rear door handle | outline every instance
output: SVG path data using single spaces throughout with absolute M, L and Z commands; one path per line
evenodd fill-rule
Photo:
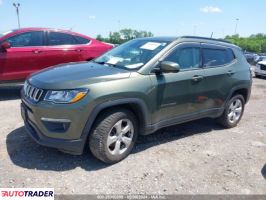
M 226 73 L 230 76 L 232 76 L 235 72 L 231 70 L 230 70 Z
M 199 82 L 204 79 L 204 76 L 198 75 L 196 75 L 192 77 L 192 80 L 195 82 Z
M 81 52 L 83 50 L 81 49 L 76 49 L 76 52 Z
M 32 52 L 35 54 L 41 53 L 43 51 L 39 50 L 33 50 Z

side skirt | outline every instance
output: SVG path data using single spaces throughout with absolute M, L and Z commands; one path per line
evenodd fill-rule
M 192 114 L 177 116 L 176 117 L 161 121 L 155 124 L 147 125 L 145 133 L 142 135 L 146 135 L 151 134 L 162 128 L 179 124 L 200 119 L 209 117 L 210 118 L 215 118 L 221 116 L 224 111 L 224 108 L 214 108 L 216 109 L 211 109 L 197 112 Z

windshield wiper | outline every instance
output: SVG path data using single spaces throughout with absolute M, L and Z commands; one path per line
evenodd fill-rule
M 105 62 L 100 62 L 93 60 L 92 60 L 94 63 L 101 64 L 102 65 L 107 63 Z
M 106 62 L 101 61 L 103 62 L 99 62 L 94 60 L 92 61 L 98 64 L 111 66 L 116 67 L 121 67 L 117 65 L 115 64 L 113 64 Z

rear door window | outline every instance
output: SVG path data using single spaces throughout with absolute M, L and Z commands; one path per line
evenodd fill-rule
M 49 44 L 50 46 L 61 45 L 72 45 L 77 44 L 77 42 L 74 37 L 75 36 L 73 36 L 69 34 L 57 32 L 49 32 L 48 37 Z
M 203 63 L 204 67 L 209 67 L 222 66 L 231 63 L 235 58 L 235 57 L 231 49 L 223 48 L 203 48 Z

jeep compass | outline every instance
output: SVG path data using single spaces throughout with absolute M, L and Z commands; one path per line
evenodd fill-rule
M 214 118 L 226 128 L 235 127 L 239 122 L 243 114 L 245 105 L 249 99 L 252 81 L 250 68 L 240 48 L 225 41 L 214 39 L 184 36 L 176 38 L 172 37 L 164 37 L 144 38 L 132 40 L 117 47 L 90 62 L 83 62 L 56 66 L 34 74 L 26 80 L 22 93 L 21 113 L 30 136 L 39 144 L 59 149 L 65 152 L 73 154 L 82 154 L 84 149 L 88 146 L 94 156 L 106 163 L 115 163 L 125 158 L 131 151 L 139 135 L 150 134 L 161 128 L 189 121 L 207 117 Z

